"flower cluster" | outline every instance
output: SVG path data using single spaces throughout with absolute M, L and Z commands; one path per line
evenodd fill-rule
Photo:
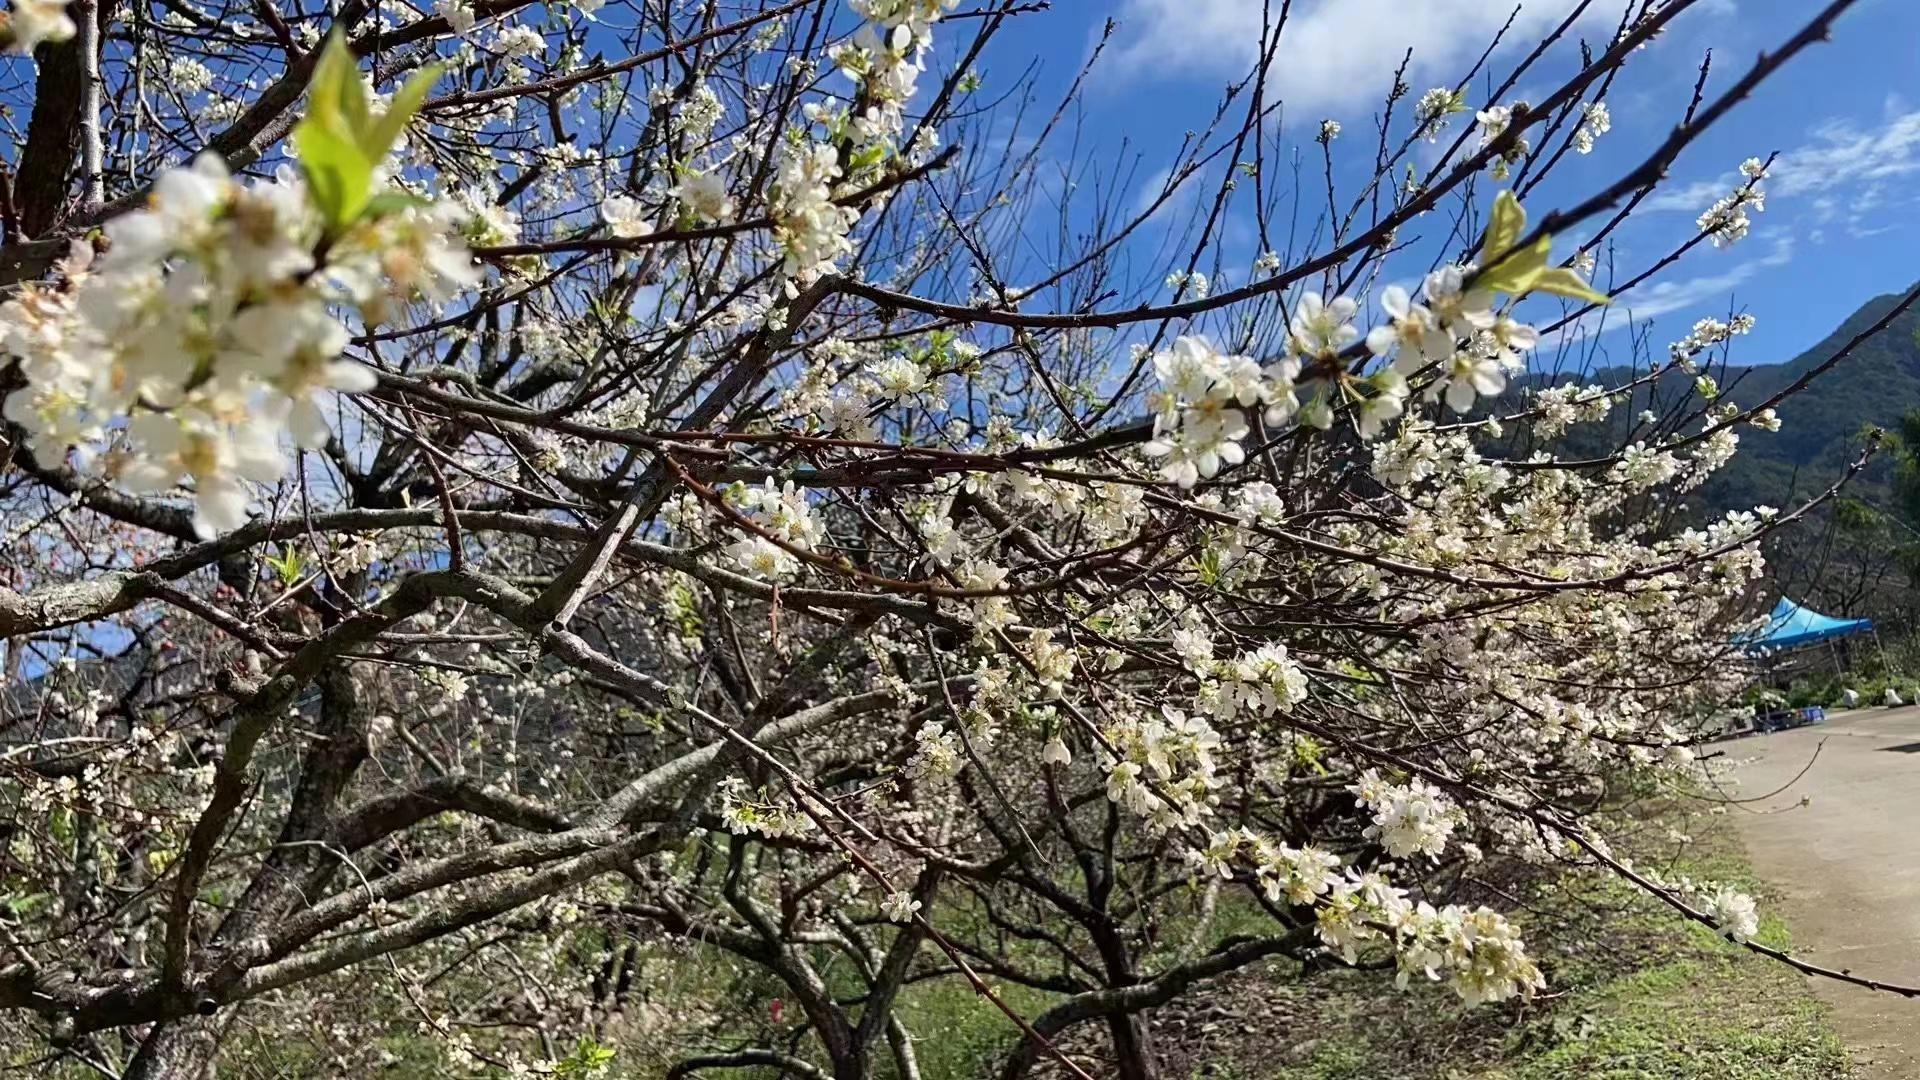
M 462 241 L 467 214 L 456 201 L 427 202 L 395 191 L 385 202 L 375 198 L 382 164 L 411 116 L 411 106 L 374 111 L 346 46 L 336 38 L 323 53 L 314 73 L 313 109 L 295 130 L 308 179 L 283 170 L 267 183 L 240 183 L 211 152 L 157 178 L 147 207 L 112 219 L 104 226 L 105 254 L 76 243 L 53 283 L 29 286 L 0 310 L 0 348 L 19 358 L 28 385 L 7 398 L 4 413 L 30 433 L 36 453 L 55 460 L 79 446 L 83 463 L 130 490 L 157 493 L 191 481 L 195 528 L 203 537 L 231 529 L 246 520 L 247 481 L 271 483 L 283 474 L 282 435 L 307 448 L 323 447 L 331 435 L 323 406 L 329 392 L 366 392 L 376 384 L 372 371 L 341 358 L 351 336 L 334 312 L 353 308 L 364 326 L 384 321 L 395 303 L 445 301 L 480 277 Z M 406 97 L 418 103 L 434 75 L 418 75 Z
M 1533 329 L 1492 311 L 1492 295 L 1484 289 L 1466 287 L 1468 267 L 1450 266 L 1429 273 L 1422 286 L 1422 302 L 1416 302 L 1404 288 L 1390 285 L 1381 292 L 1381 305 L 1388 319 L 1368 333 L 1365 344 L 1374 355 L 1393 358 L 1392 366 L 1376 373 L 1368 382 L 1368 393 L 1356 402 L 1356 421 L 1363 437 L 1374 438 L 1387 422 L 1402 414 L 1411 391 L 1409 378 L 1431 365 L 1439 365 L 1425 392 L 1429 400 L 1444 396 L 1449 407 L 1460 413 L 1471 409 L 1478 398 L 1496 395 L 1505 390 L 1508 373 L 1525 367 L 1523 354 L 1533 348 L 1539 337 Z
M 1614 396 L 1602 387 L 1567 383 L 1540 390 L 1534 395 L 1532 428 L 1536 436 L 1544 440 L 1556 438 L 1576 423 L 1589 423 L 1604 420 L 1614 405 Z
M 632 239 L 646 236 L 654 232 L 654 227 L 639 200 L 621 195 L 609 195 L 601 202 L 599 210 L 601 220 L 607 225 L 610 235 L 618 239 Z
M 1199 873 L 1231 879 L 1237 865 L 1247 865 L 1268 900 L 1302 906 L 1314 904 L 1331 890 L 1339 876 L 1341 862 L 1338 856 L 1311 846 L 1297 848 L 1284 843 L 1276 843 L 1253 829 L 1243 827 L 1213 834 L 1205 847 L 1187 850 L 1188 863 Z
M 43 42 L 65 42 L 75 35 L 77 28 L 66 10 L 69 0 L 12 0 L 0 26 L 0 38 L 4 38 L 7 51 L 22 55 L 31 55 L 36 47 Z
M 1445 87 L 1435 87 L 1424 92 L 1415 107 L 1414 114 L 1417 135 L 1429 142 L 1436 142 L 1448 119 L 1452 115 L 1468 111 L 1468 107 L 1461 92 Z
M 1145 819 L 1150 828 L 1163 829 L 1195 824 L 1210 814 L 1216 787 L 1214 751 L 1221 745 L 1217 734 L 1204 718 L 1163 704 L 1158 715 L 1114 724 L 1104 734 L 1119 756 L 1108 768 L 1107 797 Z
M 895 891 L 888 894 L 883 900 L 881 906 L 884 917 L 891 922 L 904 924 L 910 922 L 922 907 L 922 903 L 906 892 Z
M 1223 696 L 1259 716 L 1271 716 L 1305 700 L 1309 689 L 1306 674 L 1292 658 L 1285 644 L 1271 643 L 1216 666 L 1216 670 L 1223 687 Z
M 1595 101 L 1583 106 L 1582 119 L 1572 136 L 1572 145 L 1576 152 L 1583 155 L 1591 153 L 1599 136 L 1606 134 L 1611 128 L 1610 112 L 1604 102 Z
M 666 192 L 668 196 L 678 201 L 695 222 L 719 223 L 731 220 L 734 214 L 734 203 L 727 190 L 725 177 L 717 171 L 704 171 L 689 168 L 684 170 L 678 182 Z
M 1344 868 L 1338 856 L 1310 846 L 1295 848 L 1245 827 L 1213 834 L 1205 847 L 1190 851 L 1187 860 L 1196 873 L 1230 880 L 1241 867 L 1251 874 L 1271 902 L 1314 908 L 1316 932 L 1322 943 L 1351 963 L 1358 961 L 1360 946 L 1380 942 L 1394 951 L 1397 985 L 1404 990 L 1414 973 L 1448 984 L 1469 1006 L 1531 994 L 1546 985 L 1538 966 L 1528 957 L 1517 927 L 1488 907 L 1469 908 L 1451 904 L 1439 908 L 1414 900 L 1382 872 Z
M 757 834 L 771 838 L 787 838 L 800 836 L 812 829 L 812 820 L 789 796 L 751 790 L 744 779 L 734 776 L 721 781 L 716 791 L 719 805 L 719 816 L 727 831 L 741 835 Z
M 1546 986 L 1544 976 L 1528 955 L 1517 929 L 1501 914 L 1485 906 L 1469 909 L 1455 904 L 1436 909 L 1423 902 L 1415 906 L 1396 927 L 1396 983 L 1404 988 L 1416 970 L 1435 982 L 1444 979 L 1468 1007 L 1530 994 Z
M 1293 390 L 1298 361 L 1285 360 L 1264 368 L 1248 357 L 1223 355 L 1203 337 L 1181 336 L 1169 348 L 1153 356 L 1152 364 L 1159 386 L 1149 400 L 1154 412 L 1154 439 L 1143 448 L 1148 457 L 1163 458 L 1161 476 L 1183 488 L 1191 488 L 1201 479 L 1216 476 L 1223 465 L 1233 465 L 1245 460 L 1241 441 L 1250 432 L 1246 410 L 1259 406 L 1268 425 L 1283 423 L 1298 405 Z
M 1748 234 L 1751 224 L 1748 212 L 1759 213 L 1765 210 L 1765 191 L 1759 186 L 1768 174 L 1765 163 L 1757 158 L 1748 158 L 1739 168 L 1745 181 L 1733 191 L 1718 200 L 1698 218 L 1696 225 L 1700 232 L 1709 235 L 1715 247 L 1728 247 L 1742 239 Z
M 783 147 L 776 173 L 772 211 L 775 241 L 783 252 L 783 271 L 790 291 L 836 269 L 837 261 L 853 249 L 847 234 L 858 219 L 857 211 L 834 202 L 833 184 L 842 174 L 837 152 L 832 145 L 798 141 Z
M 1047 697 L 1058 698 L 1064 694 L 1067 682 L 1073 677 L 1076 664 L 1076 653 L 1070 648 L 1055 642 L 1053 631 L 1046 628 L 1039 628 L 1032 631 L 1022 645 L 1021 651 L 1033 676 Z
M 843 125 L 854 147 L 881 146 L 884 154 L 892 151 L 904 128 L 904 110 L 916 90 L 932 40 L 932 28 L 945 13 L 957 5 L 957 0 L 849 0 L 849 6 L 865 20 L 851 41 L 832 50 L 831 57 L 837 68 L 858 86 L 857 112 L 849 117 L 834 117 L 836 126 Z
M 1206 299 L 1211 289 L 1211 283 L 1207 274 L 1196 271 L 1175 271 L 1169 274 L 1164 281 L 1176 300 L 1187 299 L 1195 300 Z
M 1364 834 L 1378 843 L 1393 858 L 1404 858 L 1416 854 L 1438 856 L 1445 848 L 1448 837 L 1463 820 L 1463 813 L 1443 792 L 1417 777 L 1404 784 L 1394 784 L 1383 779 L 1376 770 L 1368 769 L 1347 789 L 1373 813 L 1373 821 Z
M 282 434 L 308 448 L 323 446 L 331 434 L 323 408 L 326 393 L 370 391 L 376 379 L 369 369 L 340 358 L 350 334 L 330 310 L 339 305 L 357 305 L 366 321 L 376 321 L 394 299 L 444 299 L 479 278 L 460 240 L 460 210 L 451 202 L 415 207 L 362 221 L 326 246 L 324 262 L 316 254 L 325 226 L 299 179 L 285 172 L 266 184 L 242 184 L 229 176 L 217 156 L 206 155 L 157 179 L 149 207 L 108 221 L 104 256 L 78 244 L 53 284 L 30 287 L 0 310 L 0 344 L 19 359 L 29 385 L 6 400 L 6 415 L 32 433 L 36 453 L 57 458 L 76 445 L 105 477 L 133 491 L 164 491 L 190 479 L 195 501 L 195 528 L 207 536 L 244 523 L 248 496 L 243 481 L 274 482 L 283 472 Z
M 1691 374 L 1697 371 L 1694 360 L 1700 353 L 1721 345 L 1734 337 L 1748 334 L 1755 325 L 1754 316 L 1743 313 L 1728 321 L 1710 317 L 1697 321 L 1686 336 L 1669 346 L 1670 359 L 1678 368 Z
M 914 752 L 909 761 L 909 766 L 914 775 L 923 779 L 941 779 L 953 776 L 961 769 L 963 762 L 963 746 L 957 734 L 938 722 L 929 721 L 916 731 Z
M 770 479 L 758 486 L 738 484 L 726 489 L 728 503 L 761 530 L 741 537 L 725 547 L 726 554 L 742 571 L 754 577 L 776 582 L 788 580 L 798 572 L 801 562 L 787 547 L 813 550 L 826 536 L 824 526 L 801 490 L 790 480 L 782 486 Z
M 476 22 L 476 16 L 472 6 L 463 0 L 436 0 L 432 10 L 434 14 L 446 20 L 450 29 L 457 35 L 464 35 L 471 31 Z
M 1654 868 L 1641 867 L 1637 872 L 1655 888 L 1662 890 L 1694 906 L 1707 921 L 1729 940 L 1742 943 L 1748 942 L 1759 933 L 1760 917 L 1755 899 L 1744 891 L 1717 881 L 1695 879 L 1686 875 L 1666 876 Z M 1632 860 L 1621 858 L 1622 863 L 1631 867 Z
M 1705 912 L 1717 928 L 1730 939 L 1737 942 L 1745 942 L 1757 934 L 1759 929 L 1759 918 L 1755 901 L 1750 895 L 1727 886 L 1721 886 L 1703 898 Z
M 1476 118 L 1480 137 L 1479 146 L 1484 150 L 1506 134 L 1516 115 L 1525 111 L 1525 105 L 1506 106 L 1492 105 L 1478 112 Z M 1532 148 L 1525 136 L 1516 136 L 1509 141 L 1491 163 L 1490 174 L 1496 180 L 1506 180 L 1513 164 L 1525 158 Z
M 669 112 L 669 127 L 677 134 L 684 135 L 692 144 L 706 141 L 726 114 L 726 105 L 708 83 L 704 75 L 696 76 L 692 85 L 682 93 L 669 86 L 659 86 L 648 98 L 654 108 Z

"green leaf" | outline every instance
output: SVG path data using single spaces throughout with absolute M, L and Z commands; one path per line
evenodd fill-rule
M 383 192 L 370 199 L 362 211 L 362 216 L 371 219 L 376 219 L 408 209 L 430 206 L 430 201 L 409 192 L 396 189 Z
M 335 235 L 362 212 L 370 196 L 376 162 L 364 152 L 361 134 L 370 124 L 364 90 L 354 58 L 339 32 L 330 37 L 317 63 L 309 86 L 308 111 L 291 134 L 313 197 L 331 235 Z
M 555 1076 L 570 1078 L 600 1076 L 616 1056 L 616 1051 L 599 1043 L 590 1037 L 582 1036 L 570 1056 L 554 1064 Z
M 1331 429 L 1333 418 L 1332 409 L 1325 392 L 1320 391 L 1298 411 L 1299 422 L 1321 430 Z
M 1609 304 L 1607 295 L 1592 288 L 1577 272 L 1565 267 L 1555 267 L 1542 272 L 1534 285 L 1534 290 L 1601 305 Z
M 18 895 L 8 895 L 0 904 L 11 916 L 18 917 L 27 915 L 44 906 L 53 898 L 53 894 L 46 892 Z
M 1532 290 L 1545 269 L 1550 250 L 1550 238 L 1544 234 L 1524 248 L 1510 251 L 1499 249 L 1505 253 L 1487 262 L 1476 282 L 1478 288 L 1508 293 L 1516 297 L 1524 296 Z
M 852 156 L 849 161 L 849 173 L 854 174 L 859 174 L 881 163 L 886 157 L 887 149 L 884 143 L 876 142 Z
M 383 114 L 373 115 L 354 54 L 338 32 L 330 37 L 315 66 L 309 85 L 307 112 L 292 133 L 316 207 L 321 211 L 330 236 L 336 236 L 366 213 L 386 214 L 405 204 L 373 197 L 374 175 L 422 104 L 441 71 L 439 64 L 424 67 L 405 82 Z
M 1519 299 L 1533 292 L 1543 292 L 1595 304 L 1607 304 L 1608 298 L 1593 288 L 1570 268 L 1550 266 L 1551 235 L 1543 233 L 1523 247 L 1516 247 L 1525 231 L 1527 215 L 1511 191 L 1501 191 L 1495 200 L 1492 215 L 1483 237 L 1480 254 L 1483 269 L 1476 280 L 1476 287 L 1506 293 Z
M 363 150 L 375 161 L 383 160 L 397 142 L 408 124 L 425 102 L 428 92 L 441 75 L 444 68 L 438 64 L 429 64 L 414 73 L 394 95 L 386 111 L 376 119 L 371 121 L 365 131 Z
M 365 86 L 360 77 L 356 60 L 342 33 L 336 29 L 329 37 L 316 64 L 309 86 L 309 118 L 321 117 L 325 123 L 345 131 L 360 131 L 366 128 L 370 119 Z
M 1328 770 L 1323 763 L 1325 749 L 1318 741 L 1309 736 L 1295 733 L 1292 749 L 1293 765 L 1323 776 L 1328 774 Z
M 303 560 L 299 552 L 291 546 L 283 547 L 281 555 L 277 558 L 271 555 L 263 556 L 265 562 L 275 571 L 283 586 L 290 586 L 299 579 L 304 568 Z
M 1483 265 L 1492 265 L 1493 260 L 1509 251 L 1519 240 L 1525 229 L 1527 218 L 1526 212 L 1511 191 L 1499 192 L 1494 202 L 1491 217 L 1484 234 L 1481 249 L 1481 258 Z
M 349 136 L 324 125 L 304 121 L 294 130 L 294 142 L 299 152 L 301 166 L 314 202 L 327 226 L 330 235 L 336 235 L 360 215 L 369 201 L 373 176 L 373 165 L 365 157 L 356 141 Z
M 1221 551 L 1215 547 L 1207 546 L 1195 558 L 1196 567 L 1201 584 L 1207 587 L 1214 587 L 1220 583 L 1224 569 Z

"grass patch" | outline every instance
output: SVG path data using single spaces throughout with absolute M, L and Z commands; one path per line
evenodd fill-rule
M 923 1078 L 987 1076 L 992 1064 L 1003 1059 L 1021 1037 L 1010 1021 L 962 980 L 954 978 L 914 985 L 903 992 L 897 1004 L 897 1014 L 914 1039 L 915 1055 Z M 1026 987 L 995 982 L 995 993 L 1029 1020 L 1043 1011 L 1058 998 Z M 876 1072 L 883 1078 L 895 1077 L 894 1062 L 882 1049 Z
M 1549 980 L 1548 992 L 1533 1001 L 1465 1009 L 1445 987 L 1423 984 L 1395 992 L 1388 974 L 1337 969 L 1306 972 L 1290 959 L 1263 962 L 1201 987 L 1149 1016 L 1150 1038 L 1163 1080 L 1831 1080 L 1848 1076 L 1848 1062 L 1823 1008 L 1796 972 L 1725 942 L 1606 874 L 1529 871 L 1531 875 L 1469 885 L 1457 899 L 1508 908 Z M 691 1047 L 723 1048 L 766 1037 L 770 1004 L 785 994 L 765 973 L 706 948 L 647 948 L 628 1016 L 605 1040 L 619 1052 L 608 1076 L 621 1079 L 659 1076 Z M 895 1003 L 926 1080 L 991 1076 L 1019 1036 L 1011 1024 L 962 980 L 949 977 L 910 984 Z M 1621 822 L 1643 839 L 1624 843 L 1645 866 L 1763 893 L 1724 818 L 1637 815 Z M 329 1072 L 321 1040 L 260 1045 L 241 1037 L 229 1044 L 227 1063 L 236 1076 L 305 1076 Z M 381 1042 L 395 1059 L 386 1071 L 397 1078 L 447 1075 L 440 1041 L 401 1030 Z M 1266 927 L 1264 914 L 1223 900 L 1209 929 L 1215 935 Z M 1031 1019 L 1059 999 L 1055 995 L 997 982 L 1008 1005 Z M 1102 1026 L 1072 1028 L 1061 1044 L 1095 1062 L 1107 1050 Z M 1671 826 L 1697 833 L 1682 858 L 1661 860 Z M 1759 938 L 1772 946 L 1788 945 L 1787 928 L 1775 917 L 1763 916 Z M 1031 943 L 1012 941 L 1007 953 L 1037 971 L 1047 959 Z M 746 1068 L 712 1072 L 726 1080 L 774 1080 L 774 1069 Z M 875 1080 L 897 1080 L 893 1062 L 883 1046 L 875 1055 Z M 1162 948 L 1177 949 L 1189 928 L 1163 927 Z M 829 964 L 822 974 L 853 992 L 850 973 Z M 1059 1072 L 1043 1063 L 1036 1080 L 1056 1080 Z
M 1807 994 L 1801 979 L 1786 969 L 1721 950 L 1675 959 L 1650 969 L 1624 975 L 1571 996 L 1548 1026 L 1559 1040 L 1544 1050 L 1521 1052 L 1517 1061 L 1477 1073 L 1484 1080 L 1546 1080 L 1565 1077 L 1589 1077 L 1604 1080 L 1710 1077 L 1738 1080 L 1821 1080 L 1847 1075 L 1845 1057 L 1820 1005 Z
M 1831 1080 L 1849 1075 L 1847 1057 L 1820 1004 L 1796 972 L 1732 945 L 1611 878 L 1583 873 L 1537 883 L 1522 892 L 1528 904 L 1516 914 L 1550 979 L 1549 997 L 1511 1010 L 1463 1010 L 1438 991 L 1415 992 L 1397 1002 L 1380 1000 L 1377 982 L 1344 975 L 1315 1024 L 1312 997 L 1297 1022 L 1320 1033 L 1290 1046 L 1284 1063 L 1253 1068 L 1248 1059 L 1196 1062 L 1186 1076 L 1244 1080 L 1357 1080 L 1376 1077 L 1433 1078 L 1437 1080 L 1693 1080 Z M 1710 819 L 1685 856 L 1666 871 L 1757 888 L 1743 853 L 1719 819 Z M 1775 917 L 1763 918 L 1759 939 L 1774 946 L 1788 945 L 1787 928 Z
M 1273 960 L 1216 980 L 1150 1015 L 1151 1037 L 1161 1076 L 1176 1080 L 1835 1080 L 1850 1074 L 1845 1052 L 1801 975 L 1687 922 L 1610 874 L 1536 872 L 1534 877 L 1499 883 L 1500 895 L 1460 897 L 1511 909 L 1549 980 L 1548 993 L 1533 1001 L 1466 1009 L 1444 986 L 1418 985 L 1395 992 L 1386 973 L 1331 970 L 1305 973 L 1293 961 Z M 1018 1037 L 1006 1020 L 957 979 L 911 986 L 899 1000 L 900 1017 L 913 1034 L 923 1077 L 986 1077 Z M 1763 895 L 1725 819 L 1644 812 L 1619 822 L 1642 838 L 1623 847 L 1664 874 L 1723 882 Z M 1097 1057 L 1105 1050 L 1103 1029 L 1089 1025 L 1071 1030 L 1062 1045 Z M 1004 986 L 1009 1003 L 1031 1018 L 1055 1000 L 1050 994 Z M 1788 930 L 1776 917 L 1764 916 L 1758 938 L 1771 946 L 1787 946 Z M 1257 914 L 1222 904 L 1216 931 Z M 1695 831 L 1681 858 L 1671 857 L 1673 826 Z M 890 1079 L 893 1070 L 883 1054 L 876 1073 Z M 1035 1075 L 1055 1076 L 1045 1064 Z

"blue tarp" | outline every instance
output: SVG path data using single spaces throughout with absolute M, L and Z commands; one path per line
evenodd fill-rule
M 1838 619 L 1817 613 L 1782 596 L 1771 612 L 1765 624 L 1755 633 L 1742 636 L 1739 643 L 1749 650 L 1772 651 L 1791 648 L 1869 631 L 1872 627 L 1871 619 Z

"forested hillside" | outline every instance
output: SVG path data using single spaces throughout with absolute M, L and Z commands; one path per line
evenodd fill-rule
M 1854 345 L 1844 358 L 1778 405 L 1779 431 L 1742 430 L 1739 451 L 1727 466 L 1709 478 L 1689 504 L 1694 512 L 1711 516 L 1725 510 L 1769 505 L 1785 509 L 1829 488 L 1863 449 L 1862 434 L 1869 425 L 1896 432 L 1906 411 L 1920 406 L 1920 314 L 1908 309 Z M 1715 382 L 1719 399 L 1748 409 L 1775 396 L 1829 360 L 1887 316 L 1901 301 L 1897 293 L 1869 299 L 1825 338 L 1788 362 L 1739 366 L 1702 353 L 1697 368 Z M 1664 418 L 1705 404 L 1693 376 L 1671 368 L 1649 384 L 1638 385 L 1630 402 L 1615 404 L 1604 421 L 1574 425 L 1559 443 L 1563 452 L 1603 458 L 1644 437 L 1647 410 Z M 1544 386 L 1570 382 L 1613 387 L 1630 384 L 1635 372 L 1616 366 L 1576 379 L 1556 374 L 1514 384 L 1510 395 L 1493 410 L 1502 415 L 1527 409 L 1527 397 Z M 1882 452 L 1849 487 L 1849 494 L 1878 503 L 1892 477 L 1891 455 Z M 1523 448 L 1502 446 L 1503 453 Z
M 1761 503 L 1783 506 L 1829 487 L 1861 449 L 1861 433 L 1866 424 L 1897 431 L 1902 415 L 1920 405 L 1920 316 L 1910 309 L 1855 346 L 1845 359 L 1780 404 L 1781 430 L 1744 435 L 1740 454 L 1703 488 L 1703 498 L 1716 509 Z M 1718 377 L 1725 395 L 1744 405 L 1769 398 L 1821 364 L 1886 315 L 1900 300 L 1891 294 L 1870 299 L 1823 340 L 1790 362 L 1730 370 Z M 1868 498 L 1885 485 L 1891 472 L 1884 454 L 1862 475 L 1856 495 Z

